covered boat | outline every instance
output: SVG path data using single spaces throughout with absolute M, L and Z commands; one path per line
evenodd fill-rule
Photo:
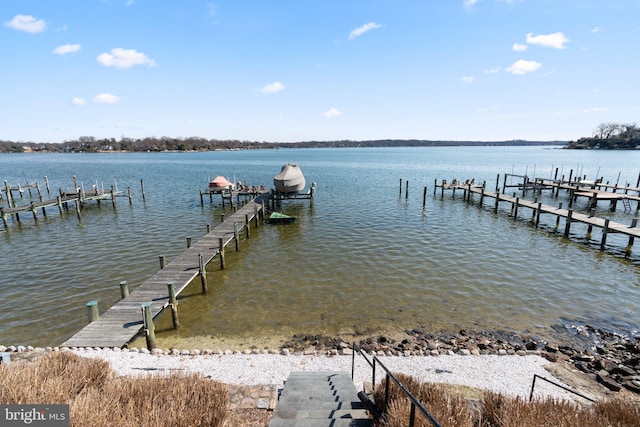
M 233 190 L 233 183 L 232 183 L 223 176 L 217 176 L 217 177 L 210 181 L 209 183 L 209 187 L 210 191 L 219 192 L 225 191 L 229 189 L 230 185 Z
M 276 191 L 282 193 L 299 193 L 305 188 L 305 178 L 300 168 L 296 164 L 288 163 L 283 166 L 279 174 L 274 177 L 274 183 Z
M 292 223 L 296 221 L 296 217 L 284 214 L 280 212 L 272 212 L 269 217 L 267 221 L 268 223 L 273 224 L 283 224 Z

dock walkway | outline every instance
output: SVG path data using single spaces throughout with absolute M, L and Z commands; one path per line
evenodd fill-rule
M 617 233 L 628 236 L 629 240 L 625 252 L 629 255 L 635 239 L 640 237 L 640 228 L 637 228 L 637 218 L 633 219 L 629 226 L 603 218 L 575 212 L 571 209 L 563 209 L 561 203 L 559 207 L 548 206 L 536 201 L 525 200 L 496 192 L 487 191 L 483 186 L 467 183 L 454 183 L 448 184 L 444 182 L 436 187 L 440 187 L 443 194 L 445 189 L 460 190 L 464 191 L 464 197 L 467 201 L 470 200 L 472 194 L 479 194 L 481 206 L 485 197 L 494 199 L 495 204 L 494 208 L 497 213 L 500 202 L 506 202 L 511 204 L 512 215 L 514 219 L 518 217 L 518 209 L 524 207 L 532 210 L 532 221 L 537 227 L 540 222 L 540 218 L 541 214 L 550 214 L 556 216 L 556 228 L 558 228 L 560 217 L 565 219 L 564 237 L 569 237 L 571 224 L 576 222 L 588 225 L 590 234 L 593 227 L 602 228 L 602 235 L 600 245 L 601 249 L 604 249 L 608 233 Z
M 252 220 L 257 225 L 260 215 L 264 220 L 264 206 L 269 194 L 264 194 L 250 201 L 171 261 L 163 268 L 100 316 L 98 320 L 92 322 L 62 344 L 63 347 L 124 347 L 144 328 L 141 304 L 150 304 L 152 317 L 156 316 L 169 306 L 168 283 L 173 282 L 176 296 L 181 293 L 194 278 L 201 275 L 203 282 L 203 291 L 206 291 L 206 265 L 216 257 L 224 253 L 224 247 L 234 240 L 237 244 L 239 232 L 244 230 L 248 234 Z

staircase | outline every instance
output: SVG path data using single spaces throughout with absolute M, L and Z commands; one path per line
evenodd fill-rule
M 362 427 L 371 427 L 373 422 L 363 404 L 358 397 L 357 391 L 348 373 L 344 372 L 292 372 L 289 376 L 274 411 L 269 427 Z

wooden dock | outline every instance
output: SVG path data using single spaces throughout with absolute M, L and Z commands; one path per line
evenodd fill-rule
M 249 238 L 252 223 L 257 226 L 261 218 L 264 222 L 265 205 L 270 194 L 264 193 L 247 203 L 211 230 L 202 238 L 189 247 L 150 278 L 100 316 L 62 344 L 63 347 L 125 347 L 145 328 L 142 306 L 147 305 L 151 312 L 151 318 L 155 317 L 172 304 L 169 297 L 168 283 L 172 283 L 176 295 L 180 294 L 191 282 L 199 276 L 201 281 L 203 292 L 207 292 L 206 277 L 206 265 L 216 257 L 220 259 L 221 265 L 224 269 L 224 247 L 234 241 L 238 251 L 239 233 L 243 230 Z
M 39 209 L 46 218 L 46 209 L 52 207 L 57 207 L 60 214 L 69 209 L 69 204 L 74 204 L 77 216 L 80 217 L 80 210 L 84 203 L 88 201 L 97 201 L 98 204 L 103 200 L 110 200 L 115 208 L 116 202 L 116 197 L 123 196 L 123 192 L 116 189 L 112 186 L 110 190 L 99 189 L 96 185 L 92 190 L 85 191 L 77 187 L 77 183 L 75 183 L 77 190 L 72 192 L 64 192 L 60 190 L 59 195 L 53 199 L 43 200 L 42 194 L 38 183 L 21 186 L 11 186 L 4 180 L 5 186 L 3 190 L 5 194 L 4 198 L 0 197 L 3 202 L 6 199 L 7 206 L 0 206 L 0 217 L 5 228 L 8 228 L 9 222 L 9 217 L 15 219 L 15 221 L 20 222 L 20 214 L 30 212 L 33 216 L 34 220 L 38 220 L 38 211 Z M 22 194 L 25 190 L 29 190 L 29 202 L 19 205 L 13 193 L 18 192 L 22 200 Z M 30 189 L 37 189 L 37 200 L 34 199 Z M 129 188 L 127 195 L 131 204 L 131 192 Z M 49 185 L 46 181 L 47 193 L 49 193 Z
M 486 191 L 485 186 L 469 182 L 462 183 L 455 182 L 449 183 L 443 180 L 441 184 L 435 184 L 434 195 L 439 187 L 443 196 L 445 190 L 451 190 L 455 194 L 456 190 L 463 191 L 463 200 L 470 201 L 473 194 L 481 196 L 479 202 L 482 207 L 485 198 L 494 199 L 494 212 L 498 212 L 499 202 L 505 202 L 511 205 L 511 216 L 517 220 L 519 209 L 526 208 L 531 210 L 531 220 L 538 228 L 542 214 L 549 214 L 555 216 L 555 228 L 558 229 L 560 225 L 560 218 L 564 219 L 564 237 L 570 237 L 570 230 L 572 223 L 582 223 L 588 225 L 588 236 L 594 227 L 602 230 L 600 248 L 604 251 L 608 233 L 617 233 L 628 236 L 628 244 L 624 250 L 626 255 L 630 255 L 635 238 L 640 237 L 640 230 L 637 226 L 637 218 L 633 219 L 629 226 L 591 215 L 574 212 L 571 208 L 563 210 L 562 203 L 557 207 L 542 204 L 536 200 L 532 201 L 506 195 L 499 192 Z

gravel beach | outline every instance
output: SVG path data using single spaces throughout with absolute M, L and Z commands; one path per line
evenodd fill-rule
M 96 350 L 73 351 L 78 355 L 106 360 L 118 375 L 139 375 L 183 372 L 188 373 L 198 372 L 210 378 L 227 384 L 246 385 L 272 385 L 281 387 L 291 371 L 342 371 L 351 372 L 352 357 L 348 355 L 322 356 L 315 355 L 249 354 L 238 352 L 232 354 L 182 355 L 161 355 L 130 351 Z M 558 383 L 563 383 L 544 368 L 551 362 L 537 355 L 443 355 L 438 356 L 385 356 L 378 358 L 391 372 L 408 374 L 421 381 L 462 385 L 499 392 L 511 396 L 518 396 L 529 399 L 534 373 Z M 362 357 L 356 357 L 354 383 L 361 390 L 364 382 L 371 382 L 371 369 Z M 534 397 L 570 398 L 569 394 L 561 389 L 537 380 Z M 383 380 L 383 370 L 378 366 L 376 382 Z

